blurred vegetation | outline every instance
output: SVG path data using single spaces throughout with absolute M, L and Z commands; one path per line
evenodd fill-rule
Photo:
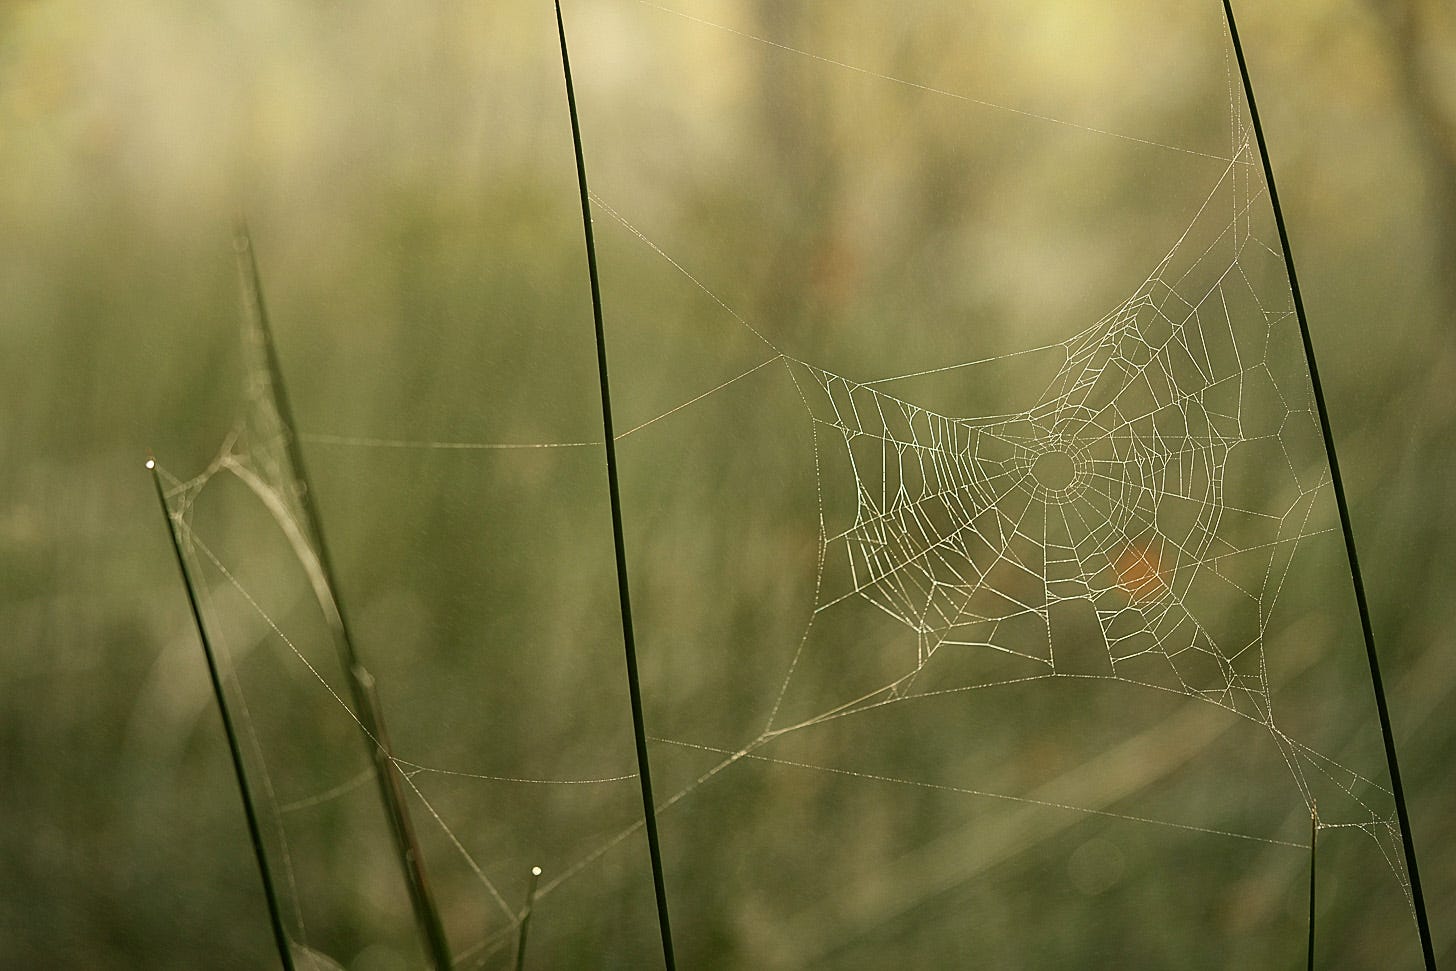
M 404 759 L 498 777 L 595 778 L 634 771 L 601 457 L 593 448 L 489 451 L 345 446 L 329 436 L 437 442 L 591 442 L 601 437 L 575 177 L 549 4 L 103 3 L 33 0 L 0 5 L 0 759 L 0 967 L 266 967 L 275 959 L 206 673 L 142 460 L 150 448 L 181 479 L 203 470 L 235 424 L 245 380 L 230 224 L 247 212 L 341 588 Z M 943 3 L 801 5 L 752 0 L 660 7 L 631 0 L 573 0 L 566 6 L 593 190 L 785 351 L 841 374 L 869 379 L 1063 339 L 1121 302 L 1160 258 L 1217 175 L 1217 162 L 1084 131 L 1085 127 L 1226 153 L 1230 81 L 1217 4 Z M 1243 10 L 1245 39 L 1315 335 L 1369 589 L 1439 956 L 1456 960 L 1456 880 L 1445 849 L 1456 836 L 1453 451 L 1456 417 L 1456 21 L 1441 0 L 1299 2 Z M 669 886 L 683 967 L 1285 967 L 1303 959 L 1305 857 L 1300 851 L 741 760 L 663 815 Z M 751 378 L 623 441 L 625 508 L 651 734 L 732 751 L 759 732 L 814 601 L 815 485 L 809 423 L 790 383 Z M 1057 686 L 940 704 L 886 727 L 850 721 L 768 752 L 773 757 L 996 792 L 1125 790 L 1116 811 L 1301 841 L 1307 820 L 1259 734 L 1206 726 L 1172 699 L 1068 694 Z M 367 761 L 346 715 L 227 581 L 211 571 L 212 606 L 266 760 L 312 944 L 353 969 L 413 967 L 420 958 L 372 789 L 279 811 L 356 779 Z M 597 213 L 619 423 L 631 429 L 769 357 L 728 314 L 622 227 Z M 514 908 L 537 862 L 550 880 L 641 815 L 635 782 L 535 787 L 421 773 L 413 778 Z M 652 967 L 657 946 L 645 847 L 638 832 L 544 899 L 530 931 L 537 966 Z M 1307 612 L 1271 647 L 1293 658 L 1290 707 L 1370 767 L 1368 682 L 1344 587 L 1310 581 Z M 193 524 L 306 656 L 337 685 L 301 571 L 241 486 L 218 478 Z M 1401 907 L 1366 900 L 1393 877 L 1371 849 L 1331 844 L 1320 943 L 1332 966 L 1373 967 L 1412 955 L 1414 932 Z M 502 914 L 441 829 L 415 806 L 452 938 L 462 952 L 501 929 Z M 676 792 L 721 761 L 717 753 L 654 742 L 660 796 Z M 942 388 L 957 414 L 988 413 L 1009 399 L 995 386 Z M 845 636 L 904 647 L 904 629 L 864 613 Z M 1340 555 L 1333 543 L 1310 554 L 1327 571 Z M 1050 125 L 981 101 L 1083 125 Z

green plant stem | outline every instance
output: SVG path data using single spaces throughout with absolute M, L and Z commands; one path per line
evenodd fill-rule
M 532 867 L 525 904 L 520 923 L 517 942 L 515 965 L 515 971 L 523 971 L 525 964 L 525 958 L 528 929 L 534 906 L 539 878 L 542 872 L 540 867 Z
M 1315 939 L 1317 851 L 1319 825 L 1317 807 L 1311 807 L 1309 883 L 1309 899 L 1307 965 L 1308 971 L 1314 971 L 1315 963 Z
M 667 899 L 651 779 L 632 618 L 609 383 L 600 286 L 583 149 L 560 0 L 554 2 L 575 156 L 593 309 L 607 470 L 626 665 L 640 782 L 664 959 L 667 971 L 674 971 L 675 967 Z
M 302 511 L 303 527 L 317 559 L 319 577 L 315 589 L 349 685 L 351 697 L 373 763 L 376 779 L 404 874 L 418 928 L 424 938 L 431 961 L 439 971 L 448 971 L 453 965 L 448 941 L 424 866 L 423 856 L 410 819 L 405 795 L 391 751 L 375 680 L 357 655 L 338 593 L 338 585 L 302 456 L 265 305 L 262 284 L 250 235 L 241 220 L 236 230 L 236 246 L 243 297 L 252 340 L 259 344 L 268 374 L 270 398 L 283 426 L 292 488 Z
M 1230 0 L 1223 0 L 1225 14 L 1242 81 L 1280 240 L 1326 452 L 1363 634 L 1407 867 L 1411 898 L 1426 966 L 1435 970 L 1434 948 L 1421 885 L 1407 806 L 1401 779 L 1387 699 L 1384 691 L 1368 602 L 1360 568 L 1350 513 L 1341 475 L 1331 426 L 1285 221 L 1280 204 L 1269 154 Z
M 171 514 L 155 461 L 149 459 L 146 466 L 150 471 L 157 497 L 162 510 L 197 632 L 202 645 L 218 709 L 220 713 L 242 801 L 249 834 L 258 866 L 274 938 L 283 967 L 288 971 L 294 971 L 294 964 L 287 934 L 284 928 L 279 900 L 274 886 L 248 781 L 240 745 L 227 702 L 215 656 L 203 622 L 198 598 L 184 558 L 181 540 Z

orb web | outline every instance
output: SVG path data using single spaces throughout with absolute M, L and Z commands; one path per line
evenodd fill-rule
M 1262 356 L 1241 357 L 1224 286 L 1248 289 L 1246 277 L 1222 273 L 1212 287 L 1194 267 L 1173 285 L 1168 281 L 1173 256 L 1141 289 L 1105 318 L 1046 352 L 1062 359 L 1048 386 L 1020 413 L 990 418 L 950 418 L 842 376 L 807 367 L 817 399 L 814 419 L 841 434 L 855 477 L 856 515 L 850 528 L 831 538 L 829 555 L 848 559 L 853 593 L 900 620 L 918 634 L 924 663 L 941 648 L 985 646 L 1033 661 L 1028 670 L 1058 671 L 1047 612 L 1057 602 L 1083 598 L 1095 607 L 1106 642 L 1107 674 L 1157 677 L 1162 683 L 1256 715 L 1267 707 L 1260 671 L 1259 630 L 1215 639 L 1190 609 L 1186 599 L 1201 571 L 1218 572 L 1217 553 L 1237 553 L 1239 540 L 1219 539 L 1226 512 L 1225 469 L 1230 452 L 1246 440 L 1241 387 L 1247 373 L 1264 369 Z M 1287 308 L 1255 317 L 1250 347 L 1265 345 L 1269 326 L 1287 318 Z M 1025 645 L 1025 617 L 1043 620 L 1048 634 L 1030 651 Z

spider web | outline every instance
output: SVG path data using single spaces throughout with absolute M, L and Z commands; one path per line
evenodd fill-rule
M 788 352 L 770 325 L 735 310 L 698 274 L 601 198 L 593 201 L 622 239 L 711 301 L 703 316 L 727 317 L 757 348 L 749 366 L 638 421 L 621 439 L 691 437 L 694 417 L 768 381 L 790 388 L 808 425 L 817 511 L 811 585 L 806 624 L 795 638 L 745 647 L 759 707 L 723 728 L 686 703 L 659 720 L 670 728 L 654 739 L 654 767 L 668 784 L 658 810 L 669 823 L 752 769 L 850 784 L 858 794 L 891 786 L 890 805 L 934 797 L 1055 815 L 1041 839 L 1086 820 L 1290 852 L 1306 845 L 1281 819 L 1318 814 L 1319 833 L 1359 833 L 1409 897 L 1390 794 L 1369 765 L 1326 754 L 1287 729 L 1278 698 L 1288 677 L 1271 674 L 1270 652 L 1288 628 L 1280 608 L 1298 582 L 1300 553 L 1333 530 L 1332 498 L 1289 293 L 1240 96 L 1230 87 L 1230 155 L 1185 231 L 1131 295 L 1092 324 L 1074 323 L 1059 341 L 889 377 L 855 379 Z M 522 838 L 501 788 L 588 792 L 546 826 L 557 830 L 539 900 L 562 899 L 554 924 L 563 939 L 592 933 L 577 914 L 643 877 L 623 860 L 640 841 L 624 747 L 588 773 L 498 771 L 400 748 L 393 761 L 433 839 L 432 861 L 448 858 L 488 917 L 461 949 L 460 962 L 482 968 L 504 963 L 523 912 L 509 896 L 512 877 L 486 847 Z M 169 481 L 173 515 L 189 541 L 193 572 L 209 580 L 212 627 L 259 627 L 303 696 L 321 697 L 338 730 L 362 727 L 317 641 L 289 598 L 260 595 L 261 579 L 236 566 L 200 510 L 218 478 L 238 480 L 281 532 L 324 613 L 337 609 L 320 565 L 288 441 L 256 330 L 246 330 L 248 399 L 239 425 L 201 475 Z M 878 757 L 898 737 L 953 730 L 943 704 L 973 708 L 990 692 L 1048 692 L 1065 687 L 1108 689 L 1162 708 L 1077 770 L 1034 787 L 983 779 L 953 759 L 934 777 L 899 771 Z M 1187 753 L 1211 749 L 1231 722 L 1270 742 L 1294 795 L 1258 819 L 1188 816 L 1185 803 L 1134 802 L 1112 777 L 1174 773 Z M 834 935 L 854 936 L 904 914 L 896 895 L 923 899 L 1017 853 L 1004 848 L 942 876 L 934 862 L 859 892 L 807 875 L 794 887 L 819 903 L 766 920 L 783 926 L 767 945 L 783 966 L 830 960 Z M 269 773 L 291 756 L 245 708 L 261 689 L 231 685 L 244 709 L 293 900 L 292 931 L 301 944 L 311 940 L 290 848 L 320 834 L 290 830 L 291 820 L 359 797 L 369 773 L 335 748 L 329 778 L 276 786 Z M 390 455 L 460 451 L 505 455 L 595 455 L 600 442 L 403 439 L 318 433 L 302 442 Z M 995 390 L 996 414 L 962 415 L 916 403 L 948 381 Z M 1026 362 L 1039 378 L 1003 386 L 1001 367 Z M 827 63 L 894 84 L 908 83 L 832 60 Z M 451 810 L 464 786 L 478 805 Z M 475 834 L 485 824 L 504 832 L 485 844 Z M 824 57 L 751 35 L 797 56 Z
M 828 539 L 826 554 L 848 563 L 851 590 L 830 597 L 820 610 L 857 595 L 909 626 L 919 637 L 918 670 L 943 647 L 988 647 L 1032 663 L 1028 672 L 1060 670 L 1050 634 L 1028 651 L 1023 619 L 1045 628 L 1054 605 L 1080 599 L 1092 604 L 1105 642 L 1105 674 L 1151 682 L 1205 699 L 1262 722 L 1270 721 L 1262 652 L 1263 632 L 1313 503 L 1329 482 L 1318 470 L 1295 468 L 1286 441 L 1314 433 L 1307 394 L 1280 398 L 1280 408 L 1247 413 L 1246 389 L 1258 382 L 1274 387 L 1266 359 L 1270 330 L 1292 322 L 1287 297 L 1270 307 L 1242 271 L 1239 257 L 1273 258 L 1264 243 L 1236 237 L 1237 219 L 1212 246 L 1181 267 L 1176 248 L 1131 298 L 1097 323 L 1045 352 L 1061 358 L 1051 382 L 1024 412 L 983 418 L 947 418 L 870 386 L 807 365 L 816 421 L 841 435 L 854 473 L 856 507 L 853 525 Z M 1227 466 L 1237 448 L 1275 439 L 1288 464 L 1293 487 L 1270 512 L 1243 507 L 1227 493 Z M 1248 629 L 1207 630 L 1188 601 L 1208 576 L 1251 604 Z
M 882 390 L 902 378 L 860 382 L 786 357 L 825 448 L 841 448 L 855 498 L 852 520 L 823 537 L 821 555 L 831 565 L 815 614 L 864 601 L 915 633 L 916 652 L 893 681 L 848 683 L 845 701 L 795 727 L 918 696 L 1057 677 L 1117 680 L 1212 703 L 1268 730 L 1309 808 L 1326 825 L 1359 826 L 1373 839 L 1408 893 L 1388 789 L 1289 737 L 1278 724 L 1265 654 L 1266 636 L 1302 543 L 1331 531 L 1330 484 L 1306 377 L 1268 358 L 1296 322 L 1279 254 L 1251 231 L 1251 209 L 1268 201 L 1244 170 L 1255 149 L 1243 130 L 1233 162 L 1179 243 L 1125 302 L 1091 326 L 1040 352 L 1056 360 L 1054 375 L 1022 411 L 981 417 L 947 417 Z M 1082 603 L 1091 623 L 1073 624 L 1063 608 Z M 993 360 L 953 366 L 965 382 Z

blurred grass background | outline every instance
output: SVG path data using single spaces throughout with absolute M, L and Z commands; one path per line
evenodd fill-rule
M 591 441 L 599 432 L 574 179 L 551 12 L 545 4 L 119 4 L 36 0 L 0 6 L 0 750 L 0 966 L 103 968 L 267 967 L 270 941 L 205 673 L 142 462 L 148 448 L 183 478 L 206 465 L 236 419 L 243 379 L 229 225 L 248 212 L 327 530 L 401 753 L 489 774 L 568 777 L 632 771 L 600 462 L 594 450 L 496 453 L 346 448 L 317 435 L 458 441 Z M 1059 339 L 1117 305 L 1160 255 L 1207 184 L 1207 164 L 955 101 L 815 61 L 628 0 L 568 3 L 592 187 L 750 321 L 817 365 L 864 378 L 964 358 L 969 327 L 1011 348 Z M 1456 819 L 1451 475 L 1456 407 L 1456 23 L 1438 1 L 1300 3 L 1244 10 L 1242 27 L 1315 334 L 1370 592 L 1439 955 L 1456 957 L 1456 874 L 1446 861 Z M 1287 966 L 1302 957 L 1301 855 L 1235 854 L 1218 844 L 998 817 L 1000 856 L 962 798 L 887 799 L 865 781 L 805 780 L 748 764 L 664 824 L 684 966 Z M 745 384 L 683 412 L 667 437 L 623 443 L 629 537 L 642 618 L 650 729 L 703 744 L 748 742 L 813 598 L 808 427 L 785 387 Z M 723 0 L 680 10 L 872 71 L 1160 142 L 1223 150 L 1229 104 L 1217 6 L 1187 2 L 1092 12 L 1073 2 L 817 6 Z M 760 362 L 763 349 L 639 243 L 598 215 L 620 423 L 628 428 Z M 409 967 L 414 960 L 392 862 L 378 850 L 368 789 L 318 816 L 296 813 L 301 897 L 320 946 L 351 968 Z M 575 794 L 419 779 L 514 904 L 532 862 L 557 872 L 634 813 L 633 783 Z M 216 604 L 284 804 L 350 780 L 364 762 L 338 713 L 225 589 Z M 632 840 L 591 878 L 567 884 L 532 926 L 544 966 L 651 966 L 655 942 L 644 850 Z M 908 734 L 890 748 L 906 777 L 972 758 L 1011 790 L 1075 765 L 1075 744 L 1042 736 L 1066 711 L 1042 694 L 941 716 L 942 735 Z M 311 628 L 302 583 L 260 515 L 225 487 L 199 522 L 301 644 Z M 1331 965 L 1372 968 L 1409 945 L 1409 923 L 1373 920 L 1339 931 L 1360 900 L 1331 887 Z M 426 841 L 461 949 L 492 930 L 480 886 L 433 830 Z M 970 854 L 985 853 L 983 869 L 911 901 L 882 861 Z M 1148 803 L 1175 819 L 1220 786 L 1216 776 Z M 715 760 L 657 745 L 669 787 Z M 1306 632 L 1358 650 L 1358 641 L 1311 620 Z M 1340 694 L 1329 720 L 1369 719 Z M 1066 725 L 1075 736 L 1106 713 L 1087 708 Z

